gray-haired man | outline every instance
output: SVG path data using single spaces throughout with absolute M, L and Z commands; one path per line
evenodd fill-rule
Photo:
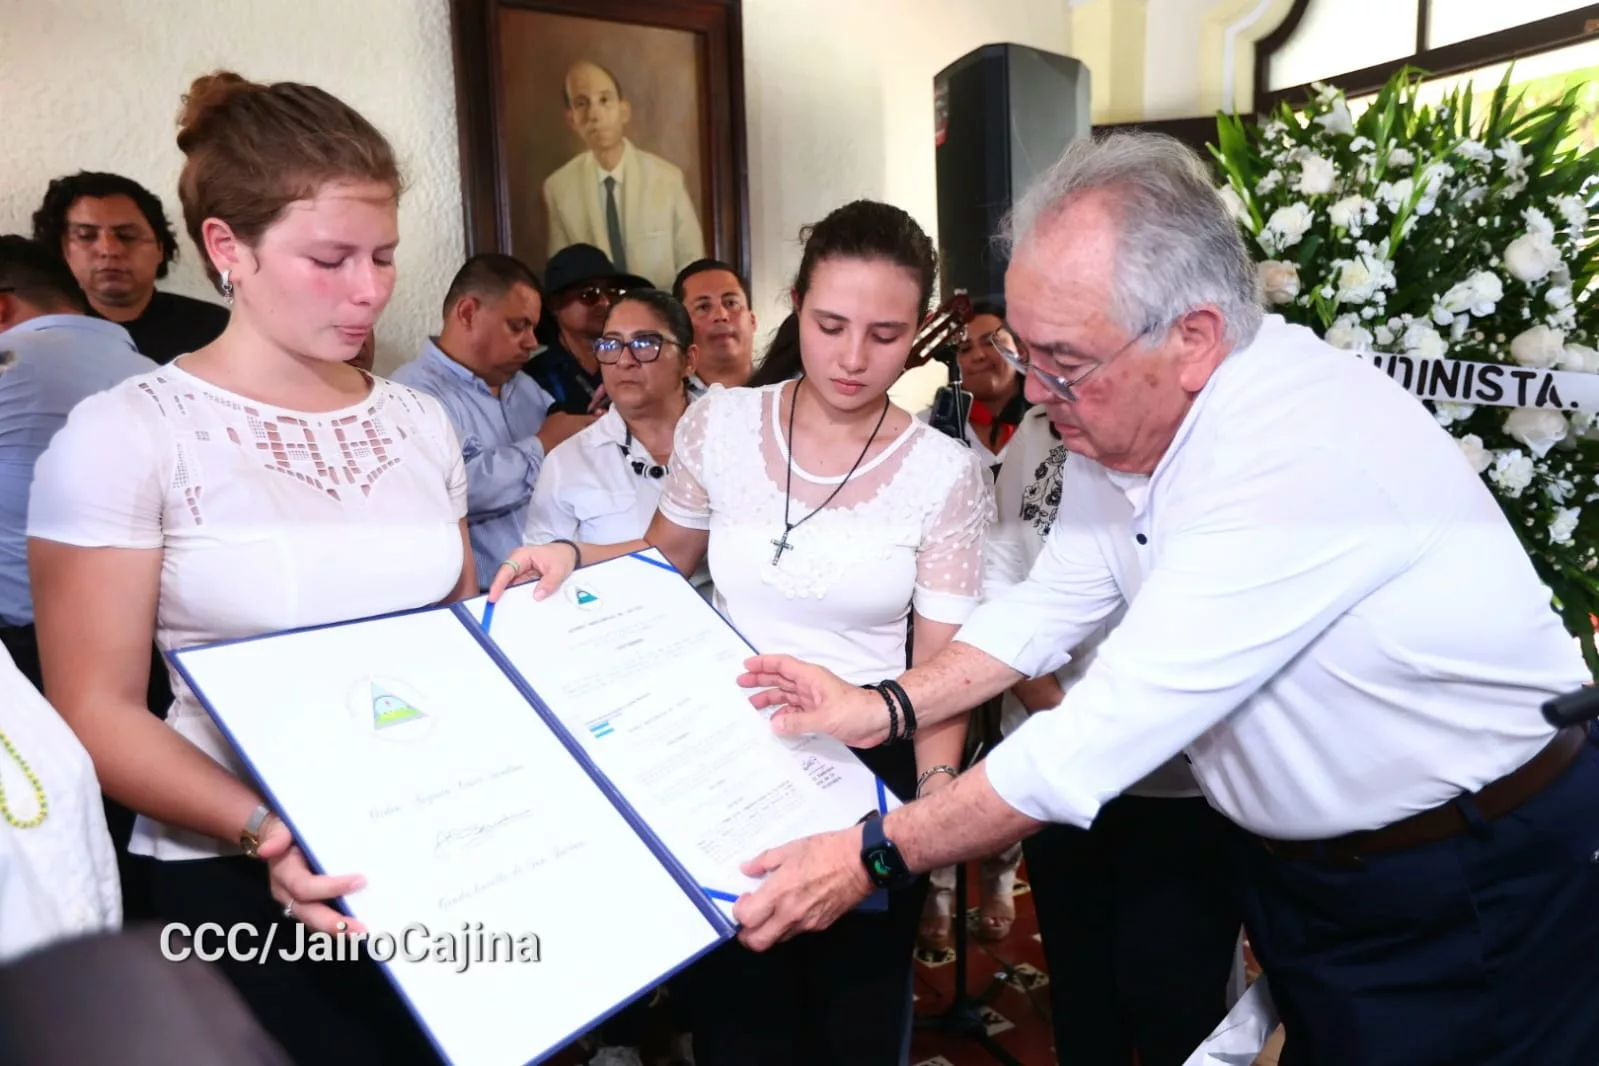
M 1052 822 L 1089 825 L 1106 801 L 1181 751 L 1211 804 L 1243 828 L 1246 924 L 1287 1027 L 1284 1064 L 1593 1064 L 1599 1052 L 1599 745 L 1585 729 L 1554 730 L 1539 706 L 1588 678 L 1511 526 L 1451 438 L 1417 400 L 1371 366 L 1262 311 L 1249 257 L 1198 156 L 1167 137 L 1127 135 L 1073 145 L 1014 211 L 1006 291 L 1011 326 L 998 340 L 1069 447 L 1061 515 L 1028 579 L 978 610 L 943 654 L 897 678 L 923 728 L 1059 664 L 1105 615 L 1125 603 L 1128 612 L 1059 708 L 1035 715 L 953 786 L 856 829 L 797 842 L 756 858 L 748 869 L 771 876 L 733 911 L 752 948 L 829 923 L 878 884 L 992 852 Z M 883 697 L 784 656 L 758 656 L 745 679 L 782 733 L 825 732 L 858 746 L 884 742 L 889 726 Z

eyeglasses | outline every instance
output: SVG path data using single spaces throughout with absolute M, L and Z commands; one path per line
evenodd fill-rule
M 1098 370 L 1143 338 L 1157 331 L 1157 327 L 1151 326 L 1140 331 L 1114 352 L 1102 359 L 1096 361 L 1086 370 L 1074 377 L 1068 378 L 1045 370 L 1032 362 L 1024 344 L 1006 326 L 997 329 L 979 339 L 979 343 L 987 343 L 1009 364 L 1025 377 L 1029 373 L 1033 374 L 1055 395 L 1071 403 L 1079 402 L 1076 387 Z
M 569 292 L 563 297 L 563 303 L 576 301 L 592 307 L 602 302 L 615 303 L 621 296 L 624 290 L 614 286 L 588 286 L 583 288 Z
M 665 345 L 671 344 L 681 346 L 676 341 L 668 339 L 657 333 L 640 333 L 629 339 L 603 336 L 594 342 L 593 347 L 596 358 L 603 364 L 612 365 L 620 360 L 622 349 L 627 348 L 637 363 L 649 363 L 658 359 Z

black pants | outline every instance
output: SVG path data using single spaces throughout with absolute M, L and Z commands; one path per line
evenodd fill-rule
M 924 876 L 911 887 L 890 894 L 886 911 L 851 911 L 826 930 L 799 935 L 764 952 L 753 952 L 734 940 L 699 961 L 673 984 L 686 990 L 696 1066 L 897 1066 L 907 1053 L 912 1019 L 912 970 L 915 941 L 928 883 Z M 902 801 L 914 797 L 916 778 L 914 751 L 909 743 L 854 751 Z
M 895 1066 L 902 1061 L 911 1025 L 911 973 L 915 938 L 927 881 L 923 877 L 915 887 L 891 894 L 888 910 L 879 913 L 850 912 L 826 930 L 800 935 L 763 952 L 753 952 L 735 940 L 721 947 L 687 971 L 694 1055 L 697 1066 L 806 1066 L 818 1062 L 836 1066 Z
M 1488 823 L 1463 803 L 1474 832 L 1397 852 L 1366 857 L 1358 868 L 1274 857 L 1251 839 L 1239 845 L 1247 873 L 1246 924 L 1286 1029 L 1282 1066 L 1592 1066 L 1599 1061 L 1599 734 L 1590 733 L 1588 745 L 1561 778 L 1512 813 Z
M 244 857 L 150 862 L 152 899 L 164 922 L 183 922 L 193 932 L 203 923 L 218 923 L 224 932 L 202 945 L 218 949 L 225 943 L 226 931 L 242 922 L 252 928 L 239 943 L 256 948 L 265 943 L 267 926 L 277 924 L 273 950 L 264 962 L 221 959 L 214 963 L 235 988 L 264 1030 L 301 1066 L 436 1066 L 442 1061 L 376 963 L 364 958 L 346 961 L 284 960 L 279 952 L 296 944 L 299 923 L 285 917 L 270 895 L 265 863 Z
M 42 694 L 44 690 L 35 627 L 31 625 L 21 626 L 7 626 L 0 623 L 0 641 L 18 669 Z
M 1201 798 L 1152 798 L 1124 795 L 1106 804 L 1090 830 L 1052 825 L 1024 842 L 1024 855 L 1048 970 L 1058 1063 L 1067 1066 L 1132 1066 L 1135 1060 L 1143 1066 L 1180 1066 L 1225 1016 L 1227 987 L 1243 922 L 1229 844 L 1241 833 Z

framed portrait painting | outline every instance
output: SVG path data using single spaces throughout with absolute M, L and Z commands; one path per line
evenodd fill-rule
M 719 258 L 749 274 L 748 212 L 740 9 L 738 0 L 451 0 L 467 252 L 498 251 L 516 255 L 541 275 L 550 255 L 573 244 L 591 244 L 606 252 L 617 269 L 668 290 L 681 267 L 704 256 Z

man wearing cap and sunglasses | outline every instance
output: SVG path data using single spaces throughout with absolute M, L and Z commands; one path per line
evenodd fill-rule
M 611 305 L 620 294 L 630 289 L 653 287 L 647 279 L 618 271 L 605 253 L 590 244 L 573 244 L 552 255 L 546 267 L 547 314 L 538 334 L 547 347 L 523 368 L 554 400 L 549 410 L 574 414 L 591 414 L 606 407 L 599 364 L 592 347 L 601 334 Z

